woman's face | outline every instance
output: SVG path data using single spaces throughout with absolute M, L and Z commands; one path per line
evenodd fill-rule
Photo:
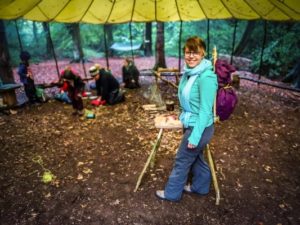
M 199 47 L 197 51 L 190 50 L 189 48 L 185 48 L 185 54 L 184 52 L 185 62 L 189 68 L 193 68 L 197 66 L 201 61 L 203 57 L 203 52 Z
M 99 80 L 100 76 L 99 72 L 94 78 L 95 80 Z

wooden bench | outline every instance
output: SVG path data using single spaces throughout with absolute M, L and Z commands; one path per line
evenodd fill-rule
M 17 100 L 15 90 L 23 86 L 20 84 L 4 84 L 0 86 L 0 95 L 3 99 L 3 104 L 7 105 L 7 107 L 17 106 Z

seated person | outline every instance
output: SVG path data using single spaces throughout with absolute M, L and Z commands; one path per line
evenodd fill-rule
M 89 69 L 90 74 L 95 80 L 96 87 L 98 99 L 92 101 L 91 103 L 94 105 L 102 105 L 106 104 L 113 105 L 117 103 L 122 102 L 126 99 L 124 95 L 119 89 L 120 86 L 118 82 L 114 76 L 103 68 L 99 69 L 97 67 L 93 66 Z
M 139 74 L 140 74 L 137 68 L 132 60 L 128 58 L 125 58 L 123 67 L 122 68 L 122 73 L 123 83 L 126 85 L 123 87 L 133 89 L 135 88 L 139 88 L 140 87 L 139 80 Z
M 80 76 L 74 72 L 71 68 L 67 67 L 62 73 L 62 77 L 61 77 L 63 82 L 62 91 L 67 91 L 70 99 L 71 100 L 74 111 L 72 114 L 82 116 L 83 114 L 83 110 L 82 91 L 84 90 L 85 84 Z

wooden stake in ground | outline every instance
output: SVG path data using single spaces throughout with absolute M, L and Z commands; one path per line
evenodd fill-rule
M 219 205 L 220 197 L 220 192 L 217 179 L 215 170 L 213 158 L 209 147 L 209 144 L 207 144 L 206 147 L 207 155 L 209 163 L 209 166 L 211 171 L 213 183 L 216 194 L 216 205 Z
M 156 152 L 160 145 L 161 139 L 162 139 L 163 129 L 161 128 L 158 135 L 155 143 L 147 160 L 146 164 L 145 164 L 143 169 L 138 179 L 136 186 L 134 190 L 134 192 L 136 192 L 139 186 L 146 171 L 150 163 L 151 163 L 152 168 L 154 164 L 154 159 Z

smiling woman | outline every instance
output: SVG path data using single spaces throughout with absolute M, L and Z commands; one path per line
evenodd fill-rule
M 162 200 L 177 201 L 181 200 L 182 192 L 184 191 L 189 193 L 193 192 L 201 195 L 208 194 L 211 181 L 211 174 L 210 169 L 204 159 L 203 152 L 204 148 L 210 141 L 214 133 L 213 116 L 213 105 L 217 89 L 217 77 L 212 70 L 212 63 L 208 60 L 204 59 L 206 48 L 204 41 L 198 37 L 192 37 L 187 40 L 183 49 L 185 54 L 185 62 L 184 73 L 180 81 L 178 92 L 179 99 L 182 110 L 179 118 L 184 127 L 184 134 L 175 159 L 175 163 L 172 171 L 164 190 L 160 190 L 156 191 L 156 196 Z M 189 171 L 191 171 L 193 176 L 192 180 L 192 184 L 187 184 Z
M 193 68 L 199 64 L 204 57 L 205 55 L 205 51 L 206 47 L 205 43 L 202 39 L 198 38 L 194 37 L 196 38 L 192 38 L 188 39 L 183 49 L 185 58 L 185 62 L 186 64 L 189 68 Z

